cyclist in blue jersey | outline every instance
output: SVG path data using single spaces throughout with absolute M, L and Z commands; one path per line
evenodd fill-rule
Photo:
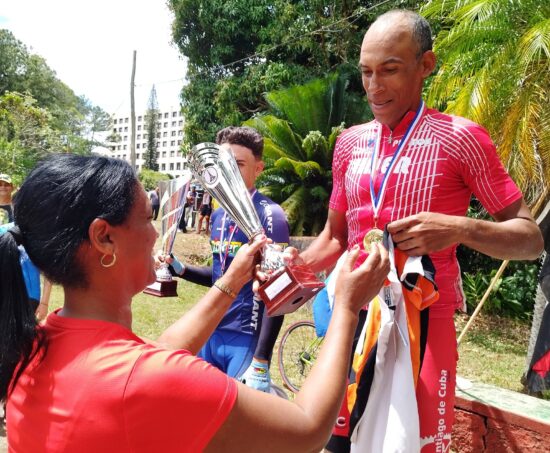
M 270 391 L 269 365 L 274 345 L 283 322 L 283 316 L 268 317 L 262 301 L 254 295 L 250 280 L 237 295 L 231 306 L 211 337 L 201 350 L 199 356 L 229 375 L 243 381 L 249 386 L 266 392 Z M 263 138 L 255 129 L 248 127 L 228 127 L 218 132 L 216 142 L 222 146 L 230 146 L 261 222 L 267 237 L 284 248 L 289 243 L 289 227 L 285 214 L 280 206 L 259 192 L 255 187 L 255 180 L 263 170 L 264 164 L 262 160 L 263 146 Z M 223 275 L 240 247 L 249 240 L 223 208 L 219 208 L 211 216 L 210 241 L 212 252 L 212 267 L 185 266 L 175 258 L 170 267 L 173 274 L 189 281 L 203 285 L 210 286 Z

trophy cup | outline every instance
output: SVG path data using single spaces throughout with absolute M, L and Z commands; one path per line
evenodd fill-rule
M 186 172 L 185 174 L 175 179 L 159 182 L 159 192 L 160 204 L 159 209 L 161 216 L 161 248 L 164 255 L 169 255 L 172 250 L 179 222 L 183 213 L 185 196 L 188 191 L 192 176 L 190 172 Z M 156 281 L 144 289 L 143 292 L 149 294 L 161 297 L 168 297 L 177 296 L 177 281 L 173 279 L 166 263 L 162 263 L 156 271 Z
M 222 148 L 218 145 L 213 143 L 202 143 L 193 147 L 188 156 L 189 166 L 194 176 L 237 224 L 251 241 L 256 235 L 263 233 L 263 229 L 257 213 L 254 208 L 250 194 L 243 180 L 233 154 L 230 149 Z M 292 312 L 297 309 L 324 287 L 324 283 L 320 282 L 308 266 L 291 264 L 285 265 L 281 252 L 272 245 L 268 244 L 262 252 L 261 268 L 270 278 L 260 286 L 259 295 L 264 302 L 269 316 L 274 316 Z

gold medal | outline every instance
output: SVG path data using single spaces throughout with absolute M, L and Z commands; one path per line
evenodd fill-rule
M 381 243 L 383 239 L 383 231 L 377 228 L 372 229 L 366 233 L 363 240 L 364 250 L 368 252 L 370 250 L 371 244 L 376 243 Z

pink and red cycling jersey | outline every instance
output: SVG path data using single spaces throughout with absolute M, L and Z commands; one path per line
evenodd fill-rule
M 466 215 L 472 192 L 492 216 L 521 198 L 522 194 L 505 170 L 496 153 L 495 147 L 485 129 L 469 120 L 444 114 L 432 109 L 427 109 L 387 176 L 385 195 L 378 213 L 377 227 L 383 229 L 387 223 L 425 211 L 461 216 Z M 361 243 L 365 233 L 375 226 L 370 191 L 372 153 L 376 151 L 377 135 L 381 130 L 380 151 L 376 161 L 374 188 L 377 194 L 392 157 L 416 112 L 410 111 L 393 131 L 375 120 L 346 130 L 338 137 L 333 158 L 333 188 L 329 206 L 333 210 L 345 213 L 348 226 L 348 247 Z M 440 299 L 431 310 L 450 314 L 463 303 L 459 266 L 455 256 L 456 246 L 430 255 L 436 269 L 436 281 L 440 294 Z

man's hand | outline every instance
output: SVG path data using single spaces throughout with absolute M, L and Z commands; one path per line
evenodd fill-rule
M 241 382 L 245 383 L 247 386 L 266 393 L 269 393 L 270 389 L 270 379 L 269 366 L 267 362 L 263 361 L 253 358 L 253 359 L 249 367 L 246 371 L 241 378 Z
M 442 250 L 460 242 L 464 222 L 467 218 L 461 217 L 429 212 L 421 212 L 421 213 L 392 222 L 388 224 L 387 228 L 398 248 L 411 256 L 419 256 L 428 254 Z

